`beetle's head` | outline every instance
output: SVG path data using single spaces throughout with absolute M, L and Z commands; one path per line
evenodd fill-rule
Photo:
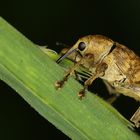
M 74 46 L 69 49 L 66 53 L 57 60 L 58 63 L 65 58 L 71 55 L 73 58 L 76 54 L 78 57 L 78 59 L 83 58 L 86 60 L 84 61 L 91 61 L 92 59 L 92 63 L 97 63 L 101 60 L 108 54 L 109 54 L 109 53 L 111 49 L 114 44 L 114 42 L 110 39 L 104 36 L 100 35 L 88 35 L 90 36 L 86 36 L 79 39 Z

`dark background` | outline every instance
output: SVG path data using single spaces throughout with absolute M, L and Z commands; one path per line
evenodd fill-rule
M 128 46 L 140 55 L 140 44 L 139 46 L 140 38 L 139 34 L 140 32 L 140 0 L 115 0 L 117 1 L 109 0 L 90 0 L 92 1 L 86 0 L 42 0 L 38 1 L 34 0 L 27 1 L 13 0 L 11 1 L 1 1 L 0 8 L 0 15 L 4 18 L 27 37 L 35 43 L 41 45 L 48 45 L 52 49 L 56 50 L 61 50 L 63 46 L 55 46 L 55 42 L 58 41 L 70 45 L 72 45 L 79 37 L 90 34 L 100 34 L 108 36 L 114 40 L 119 42 Z M 0 80 L 0 140 L 6 140 L 10 139 L 13 140 L 24 139 L 28 140 L 35 139 L 43 139 L 43 138 L 51 140 L 56 138 L 58 139 L 65 140 L 69 138 L 62 133 L 53 126 L 43 118 L 36 112 L 13 90 Z M 132 99 L 122 96 L 113 104 L 125 117 L 129 119 L 139 105 Z M 96 93 L 100 93 L 100 81 L 98 81 L 94 84 Z

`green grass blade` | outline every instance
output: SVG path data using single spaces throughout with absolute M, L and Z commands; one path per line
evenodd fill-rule
M 14 89 L 38 112 L 45 118 L 53 124 L 59 129 L 71 138 L 77 140 L 136 140 L 140 139 L 128 126 L 131 124 L 127 121 L 114 109 L 97 96 L 90 93 L 88 93 L 86 97 L 82 101 L 78 99 L 77 94 L 82 87 L 78 82 L 71 78 L 69 80 L 61 90 L 56 90 L 54 86 L 55 82 L 63 77 L 64 73 L 63 69 L 57 64 L 53 61 L 34 44 L 26 38 L 0 17 L 0 79 L 4 81 Z

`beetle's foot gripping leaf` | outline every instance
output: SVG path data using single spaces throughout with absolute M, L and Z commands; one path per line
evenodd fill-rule
M 55 86 L 56 89 L 58 90 L 62 88 L 63 86 L 65 81 L 63 80 L 59 81 L 56 81 Z
M 69 71 L 64 77 L 62 80 L 56 82 L 55 85 L 56 90 L 57 89 L 61 89 L 64 85 L 65 83 L 68 79 L 71 73 Z
M 137 128 L 140 127 L 140 106 L 131 118 L 130 120 L 134 123 Z
M 81 89 L 78 94 L 80 100 L 84 99 L 82 98 L 85 97 L 85 93 L 86 93 L 85 89 Z

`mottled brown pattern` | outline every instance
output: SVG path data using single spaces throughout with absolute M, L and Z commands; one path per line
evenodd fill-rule
M 117 48 L 114 52 L 115 60 L 116 58 L 116 63 L 127 77 L 131 82 L 136 83 L 140 82 L 140 60 L 139 56 L 137 56 L 134 52 L 123 45 L 119 44 L 117 44 Z

